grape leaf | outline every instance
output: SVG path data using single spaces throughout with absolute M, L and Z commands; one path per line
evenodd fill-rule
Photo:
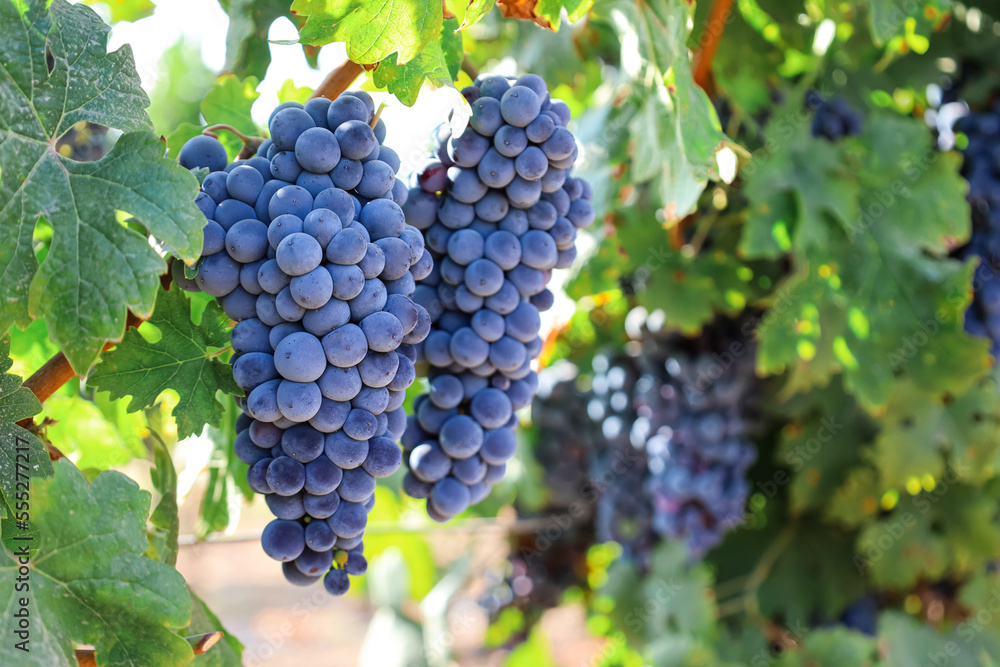
M 916 3 L 900 3 L 893 0 L 865 0 L 868 7 L 868 23 L 872 38 L 876 45 L 882 45 L 897 36 L 913 34 L 916 26 L 912 27 L 906 24 L 918 22 L 923 31 L 927 32 L 939 22 L 951 20 L 948 14 L 952 4 L 950 0 L 934 0 Z M 922 37 L 922 42 L 926 43 L 928 38 Z
M 103 472 L 91 483 L 65 458 L 56 463 L 53 477 L 35 483 L 32 493 L 32 513 L 38 525 L 38 550 L 30 565 L 32 637 L 31 653 L 21 653 L 8 641 L 0 645 L 0 660 L 3 664 L 48 667 L 75 667 L 74 643 L 94 644 L 99 663 L 140 667 L 174 667 L 187 664 L 194 658 L 190 645 L 173 631 L 190 623 L 191 603 L 183 578 L 175 569 L 143 556 L 148 546 L 145 530 L 151 495 L 119 472 Z M 15 609 L 16 556 L 5 550 L 0 555 L 0 604 L 6 609 Z M 1 631 L 11 638 L 16 619 L 5 613 Z
M 191 321 L 189 300 L 178 287 L 168 291 L 160 290 L 157 299 L 157 308 L 149 322 L 162 332 L 161 340 L 150 344 L 138 331 L 130 330 L 121 343 L 102 357 L 88 381 L 100 391 L 109 391 L 112 401 L 127 395 L 132 397 L 127 409 L 132 412 L 151 406 L 165 389 L 174 389 L 181 399 L 174 410 L 178 439 L 198 433 L 205 424 L 220 425 L 224 407 L 215 397 L 218 390 L 233 394 L 242 394 L 233 379 L 230 367 L 209 350 L 229 345 L 228 319 L 216 303 L 209 303 L 199 323 Z
M 477 23 L 491 11 L 496 4 L 496 0 L 469 0 L 462 23 L 459 29 L 464 30 Z
M 808 622 L 814 612 L 819 611 L 826 617 L 834 616 L 864 592 L 865 582 L 858 574 L 852 561 L 853 551 L 848 535 L 807 518 L 798 523 L 791 543 L 774 563 L 758 592 L 759 609 L 767 617 L 781 613 L 788 623 L 800 625 Z
M 192 607 L 191 624 L 180 633 L 187 637 L 219 631 L 225 632 L 224 637 L 208 651 L 204 654 L 195 657 L 194 664 L 198 667 L 238 667 L 242 665 L 241 656 L 245 646 L 231 633 L 226 631 L 219 619 L 199 596 L 193 590 L 189 589 Z
M 14 516 L 19 491 L 18 482 L 22 482 L 21 490 L 34 479 L 45 477 L 52 473 L 52 466 L 45 448 L 35 435 L 15 423 L 41 412 L 41 404 L 29 388 L 23 387 L 20 378 L 8 372 L 13 364 L 10 358 L 10 335 L 4 335 L 0 340 L 0 442 L 4 443 L 0 450 L 0 507 L 5 517 Z
M 439 87 L 452 86 L 459 73 L 463 56 L 462 37 L 457 31 L 457 19 L 448 19 L 443 22 L 440 40 L 429 43 L 415 58 L 402 65 L 397 64 L 397 54 L 393 54 L 382 61 L 372 74 L 375 86 L 384 87 L 405 105 L 412 106 L 415 102 L 425 79 Z
M 946 664 L 950 667 L 981 667 L 991 664 L 990 656 L 996 656 L 996 641 L 980 631 L 981 626 L 974 621 L 967 626 L 963 624 L 946 634 L 942 634 L 911 616 L 899 611 L 886 611 L 881 614 L 878 621 L 880 641 L 884 644 L 883 662 L 878 664 L 888 667 L 909 667 L 916 665 Z
M 252 136 L 257 133 L 257 129 L 251 118 L 251 108 L 260 95 L 256 91 L 259 82 L 256 77 L 250 76 L 242 80 L 231 74 L 222 74 L 201 102 L 201 111 L 208 125 L 228 124 L 247 135 Z
M 252 76 L 263 78 L 271 61 L 270 43 L 268 41 L 268 33 L 271 25 L 274 21 L 283 16 L 293 19 L 287 0 L 221 0 L 221 5 L 229 16 L 229 25 L 226 37 L 226 69 L 238 76 Z
M 189 172 L 163 156 L 164 146 L 148 130 L 147 99 L 141 89 L 128 46 L 110 55 L 106 51 L 108 28 L 89 7 L 54 1 L 49 12 L 36 2 L 23 18 L 8 0 L 0 1 L 0 64 L 7 74 L 0 86 L 0 301 L 0 330 L 16 322 L 24 326 L 32 318 L 46 318 L 51 339 L 58 344 L 77 373 L 84 375 L 106 341 L 122 337 L 128 307 L 142 317 L 151 312 L 159 275 L 165 266 L 144 235 L 117 223 L 116 210 L 127 211 L 182 258 L 193 259 L 200 253 L 203 219 L 193 202 L 198 182 Z M 129 131 L 119 139 L 112 151 L 98 162 L 80 163 L 65 159 L 52 148 L 55 139 L 81 119 Z M 32 248 L 32 233 L 41 217 L 52 229 L 52 244 L 40 266 Z M 52 53 L 53 70 L 48 72 L 45 53 Z
M 102 4 L 109 7 L 111 14 L 111 21 L 114 23 L 121 21 L 133 22 L 152 15 L 156 7 L 151 0 L 85 0 L 85 4 L 91 5 L 96 4 Z
M 179 527 L 177 491 L 177 476 L 169 450 L 161 438 L 154 434 L 150 441 L 150 453 L 154 466 L 151 470 L 151 482 L 160 495 L 160 499 L 150 516 L 148 534 L 150 547 L 147 553 L 150 557 L 172 566 L 177 564 Z
M 561 12 L 565 8 L 569 22 L 574 22 L 586 16 L 594 4 L 593 0 L 538 0 L 535 9 L 536 13 L 549 22 L 553 30 L 559 31 L 561 20 Z
M 437 0 L 417 0 L 386 2 L 375 0 L 296 0 L 292 3 L 291 12 L 298 15 L 309 15 L 307 20 L 300 30 L 300 41 L 314 45 L 321 45 L 337 41 L 346 43 L 348 58 L 363 65 L 376 63 L 397 52 L 397 63 L 401 65 L 413 59 L 432 41 L 438 37 L 443 23 L 442 3 Z
M 801 123 L 765 157 L 754 162 L 745 187 L 754 213 L 747 220 L 743 249 L 748 256 L 775 256 L 763 239 L 781 239 L 793 256 L 794 272 L 778 289 L 782 301 L 770 310 L 771 324 L 762 334 L 758 366 L 764 373 L 788 372 L 787 394 L 827 383 L 833 373 L 843 372 L 847 389 L 870 408 L 884 404 L 897 375 L 906 374 L 927 392 L 962 392 L 984 374 L 988 343 L 965 334 L 963 324 L 973 266 L 946 257 L 950 248 L 969 235 L 969 213 L 956 156 L 933 151 L 929 133 L 919 120 L 879 114 L 870 119 L 864 136 L 834 144 L 810 137 L 808 124 Z
M 795 638 L 802 641 L 799 650 L 783 651 L 781 658 L 776 664 L 782 667 L 812 667 L 820 665 L 846 665 L 869 666 L 876 664 L 877 642 L 875 638 L 842 627 L 832 628 L 811 628 L 807 635 Z

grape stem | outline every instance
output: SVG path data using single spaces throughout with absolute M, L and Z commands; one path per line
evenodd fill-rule
M 712 78 L 712 65 L 719 46 L 724 29 L 730 18 L 732 10 L 733 0 L 713 0 L 695 59 L 693 78 L 696 84 L 708 93 L 710 97 L 714 97 L 714 82 Z
M 767 578 L 776 562 L 792 542 L 795 535 L 795 526 L 792 524 L 785 527 L 775 540 L 762 555 L 754 569 L 747 578 L 744 588 L 744 608 L 748 617 L 763 627 L 767 621 L 761 616 L 757 596 L 758 590 Z
M 387 105 L 385 103 L 381 103 L 379 107 L 370 122 L 370 127 L 374 129 L 379 119 L 382 112 Z
M 60 351 L 51 358 L 40 368 L 24 381 L 23 386 L 29 388 L 42 404 L 71 379 L 76 375 L 64 353 Z M 125 330 L 139 326 L 145 319 L 128 310 Z M 169 271 L 159 277 L 162 288 L 167 290 L 172 280 L 171 275 Z M 33 417 L 28 417 L 16 423 L 23 428 L 31 429 L 34 424 Z M 65 456 L 53 446 L 47 445 L 52 461 Z M 101 351 L 107 351 L 115 346 L 117 342 L 109 341 L 103 346 Z
M 330 99 L 335 99 L 342 93 L 361 75 L 364 70 L 363 66 L 350 60 L 346 61 L 331 71 L 310 97 L 312 99 L 320 97 L 324 97 Z
M 227 124 L 218 124 L 205 128 L 202 132 L 202 134 L 218 139 L 217 131 L 224 130 L 230 132 L 236 135 L 244 144 L 238 156 L 238 159 L 247 159 L 255 155 L 258 148 L 264 141 L 264 137 L 252 137 L 244 134 L 232 126 Z
M 461 66 L 461 70 L 464 72 L 474 81 L 479 77 L 479 70 L 467 55 L 464 55 Z

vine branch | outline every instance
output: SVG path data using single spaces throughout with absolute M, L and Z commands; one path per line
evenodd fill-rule
M 347 59 L 344 63 L 333 69 L 311 95 L 310 99 L 325 97 L 329 99 L 335 99 L 349 87 L 363 72 L 365 68 L 361 65 Z
M 713 0 L 710 7 L 705 29 L 703 33 L 700 46 L 695 59 L 693 78 L 696 84 L 704 90 L 711 96 L 714 96 L 714 84 L 712 80 L 712 65 L 720 43 L 723 32 L 732 12 L 733 0 Z

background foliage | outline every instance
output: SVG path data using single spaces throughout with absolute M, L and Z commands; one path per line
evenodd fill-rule
M 11 332 L 0 355 L 0 423 L 6 443 L 18 436 L 31 443 L 37 618 L 47 638 L 29 658 L 3 652 L 5 664 L 73 665 L 72 642 L 94 644 L 99 664 L 240 664 L 235 640 L 196 657 L 183 639 L 221 626 L 176 573 L 178 476 L 171 459 L 186 436 L 198 435 L 209 482 L 199 517 L 199 538 L 236 525 L 240 496 L 251 497 L 231 447 L 235 415 L 222 309 L 203 298 L 163 289 L 164 249 L 188 261 L 198 256 L 201 220 L 193 202 L 198 180 L 172 160 L 185 140 L 218 122 L 261 135 L 249 113 L 271 59 L 267 30 L 279 16 L 294 21 L 308 62 L 335 42 L 367 70 L 363 84 L 413 106 L 424 84 L 462 87 L 478 69 L 539 73 L 570 106 L 603 223 L 593 232 L 592 249 L 566 287 L 574 309 L 548 339 L 543 362 L 569 372 L 582 395 L 592 379 L 594 355 L 634 344 L 628 318 L 648 316 L 692 337 L 716 317 L 748 317 L 769 427 L 761 436 L 746 520 L 699 563 L 675 543 L 657 543 L 643 560 L 594 539 L 587 521 L 593 510 L 580 482 L 564 504 L 546 472 L 545 444 L 569 442 L 573 430 L 527 429 L 518 473 L 474 512 L 490 519 L 509 507 L 549 520 L 575 501 L 581 507 L 574 576 L 544 603 L 512 605 L 495 615 L 490 641 L 509 649 L 508 664 L 554 664 L 537 620 L 545 607 L 560 603 L 585 605 L 590 633 L 606 639 L 595 665 L 923 665 L 945 655 L 952 665 L 988 665 L 1000 660 L 1000 630 L 991 604 L 998 592 L 997 474 L 1000 410 L 989 341 L 966 334 L 962 323 L 976 288 L 993 276 L 990 265 L 960 258 L 972 228 L 961 161 L 936 122 L 945 92 L 982 112 L 995 102 L 1000 6 L 876 0 L 825 2 L 629 0 L 490 2 L 282 0 L 222 2 L 230 18 L 225 72 L 211 74 L 183 43 L 163 55 L 169 74 L 155 90 L 142 91 L 129 46 L 107 53 L 108 25 L 86 4 L 0 0 L 0 291 L 0 325 Z M 372 631 L 418 650 L 440 624 L 467 570 L 436 571 L 422 535 L 374 536 L 367 548 L 376 559 L 367 585 L 379 612 Z M 844 98 L 864 114 L 864 133 L 834 143 L 812 135 L 808 92 Z M 60 349 L 78 375 L 42 404 L 20 382 Z M 393 482 L 381 491 L 372 521 L 396 522 L 411 510 Z M 107 154 L 94 162 L 72 159 L 74 140 L 109 127 Z M 138 457 L 153 461 L 152 495 L 112 469 Z M 139 20 L 154 10 L 147 0 L 106 2 L 110 22 Z M 875 631 L 864 634 L 843 616 L 861 598 L 874 600 Z M 0 453 L 0 494 L 8 517 L 16 494 L 13 460 Z M 547 552 L 538 533 L 514 539 L 515 551 Z M 68 600 L 66 590 L 101 598 L 98 611 Z M 0 586 L 10 592 L 16 568 L 4 552 Z M 73 459 L 50 465 L 44 446 L 54 446 Z M 280 99 L 301 99 L 309 93 L 288 85 Z M 18 530 L 8 518 L 2 526 L 6 546 Z M 146 323 L 126 334 L 128 312 Z M 374 664 L 394 664 L 371 647 Z M 232 158 L 241 145 L 224 133 Z M 423 600 L 416 615 L 406 599 Z

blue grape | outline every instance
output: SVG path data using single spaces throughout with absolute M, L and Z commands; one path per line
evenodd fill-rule
M 397 370 L 387 388 L 391 391 L 405 391 L 416 380 L 416 372 L 414 362 L 408 357 L 397 352 L 397 356 L 399 363 Z
M 263 291 L 271 295 L 276 295 L 283 289 L 290 285 L 291 277 L 284 273 L 280 268 L 275 260 L 271 259 L 266 261 L 261 265 L 257 275 L 258 283 Z
M 307 130 L 316 126 L 311 116 L 301 108 L 290 107 L 282 110 L 275 114 L 269 122 L 270 137 L 275 147 L 281 151 L 289 151 L 294 150 L 297 139 Z
M 219 170 L 208 174 L 202 182 L 201 187 L 202 192 L 206 193 L 214 200 L 217 205 L 230 198 L 227 186 L 228 174 Z
M 196 279 L 199 288 L 204 292 L 215 297 L 224 297 L 235 289 L 239 284 L 240 265 L 230 257 L 228 252 L 220 252 L 204 257 L 199 265 Z
M 470 326 L 482 339 L 491 343 L 498 340 L 504 335 L 506 324 L 504 317 L 493 309 L 482 309 L 477 311 L 470 320 Z
M 482 446 L 484 436 L 483 427 L 468 415 L 455 415 L 446 420 L 441 427 L 439 435 L 439 443 L 442 450 L 453 459 L 462 459 L 476 454 Z
M 269 223 L 272 218 L 269 211 L 270 202 L 273 196 L 277 191 L 292 183 L 277 179 L 266 181 L 253 208 L 256 218 L 265 223 Z
M 464 266 L 469 264 L 475 260 L 484 256 L 484 239 L 479 233 L 472 230 L 463 229 L 453 233 L 448 241 L 447 249 L 448 255 L 452 261 Z
M 289 322 L 296 322 L 302 319 L 306 311 L 303 307 L 296 302 L 292 296 L 290 287 L 284 287 L 275 297 L 274 302 L 275 310 L 282 320 Z
M 349 306 L 351 311 L 351 320 L 355 322 L 359 322 L 369 315 L 379 311 L 385 306 L 388 296 L 384 284 L 378 279 L 365 280 L 365 284 L 360 294 L 349 302 Z
M 493 388 L 486 388 L 476 393 L 470 402 L 470 415 L 485 429 L 495 429 L 504 426 L 514 413 L 510 400 L 503 391 Z
M 302 109 L 307 112 L 312 118 L 317 127 L 328 128 L 327 112 L 331 104 L 331 100 L 321 97 L 317 97 L 309 100 Z
M 483 258 L 476 260 L 469 265 L 465 272 L 465 285 L 472 293 L 482 297 L 487 297 L 497 292 L 505 281 L 503 269 L 491 260 Z
M 234 451 L 241 462 L 251 466 L 263 459 L 270 457 L 270 452 L 266 449 L 261 448 L 255 445 L 252 441 L 247 430 L 243 430 L 237 436 L 234 443 Z
M 322 395 L 316 383 L 312 382 L 301 383 L 283 379 L 277 388 L 276 397 L 279 410 L 284 417 L 295 422 L 304 422 L 313 418 L 317 413 L 322 403 Z
M 384 252 L 385 262 L 380 277 L 385 281 L 397 280 L 405 275 L 409 271 L 411 253 L 409 245 L 404 241 L 395 237 L 378 238 L 374 243 Z
M 373 388 L 364 386 L 355 398 L 351 402 L 352 408 L 362 410 L 376 416 L 380 415 L 387 408 L 389 397 L 389 391 L 385 388 Z M 370 437 L 378 434 L 378 427 L 376 426 Z
M 263 187 L 265 179 L 257 169 L 248 165 L 238 167 L 228 174 L 226 181 L 227 190 L 232 198 L 242 201 L 250 205 L 254 205 Z
M 359 372 L 355 366 L 340 368 L 331 365 L 327 367 L 323 374 L 317 382 L 323 396 L 333 401 L 349 401 L 357 395 L 363 385 Z
M 275 495 L 266 480 L 266 472 L 269 465 L 273 459 L 269 458 L 265 458 L 258 461 L 248 469 L 247 476 L 247 483 L 254 492 L 264 494 L 273 495 L 277 498 L 284 498 Z
M 259 272 L 266 260 L 262 259 L 255 262 L 247 264 L 241 267 L 240 274 L 240 286 L 251 295 L 259 295 L 263 290 L 259 282 Z
M 432 507 L 442 515 L 450 518 L 466 510 L 471 502 L 471 497 L 468 487 L 453 477 L 446 477 L 435 484 L 429 499 L 429 507 Z
M 281 440 L 282 449 L 287 456 L 305 465 L 323 454 L 325 441 L 323 434 L 308 425 L 297 425 L 285 430 Z
M 487 463 L 496 466 L 502 465 L 515 454 L 517 445 L 516 437 L 512 429 L 503 427 L 485 431 L 483 442 L 478 455 Z
M 317 430 L 323 433 L 331 433 L 336 431 L 342 427 L 350 410 L 350 404 L 331 400 L 323 396 L 320 407 L 316 414 L 309 420 L 309 424 Z M 319 386 L 319 380 L 316 385 Z
M 294 561 L 297 568 L 304 574 L 311 577 L 318 577 L 324 575 L 331 567 L 333 559 L 333 553 L 332 549 L 316 551 L 306 547 L 301 555 Z
M 530 267 L 522 263 L 507 272 L 508 281 L 513 284 L 522 296 L 529 297 L 540 292 L 545 286 L 546 281 L 545 276 L 541 270 Z
M 503 123 L 503 119 L 501 115 L 500 101 L 491 97 L 482 97 L 471 104 L 472 110 L 471 116 L 469 122 L 469 126 L 477 132 L 485 137 L 491 137 L 499 130 Z
M 283 431 L 270 423 L 253 420 L 248 430 L 252 441 L 260 447 L 269 449 L 277 445 L 280 441 Z
M 368 351 L 368 343 L 362 328 L 354 324 L 345 324 L 323 337 L 322 344 L 326 358 L 331 365 L 341 368 L 352 367 L 360 363 Z
M 378 145 L 373 132 L 366 122 L 359 120 L 349 120 L 340 124 L 334 132 L 343 156 L 355 160 L 361 160 L 369 155 Z
M 557 168 L 551 164 L 540 179 L 541 184 L 541 188 L 544 193 L 550 193 L 560 189 L 565 183 L 567 176 L 567 169 L 563 168 Z
M 349 590 L 350 584 L 348 575 L 345 571 L 338 569 L 331 569 L 323 578 L 324 587 L 330 595 L 339 596 L 344 594 Z
M 469 226 L 473 221 L 475 217 L 475 207 L 469 204 L 463 203 L 452 197 L 446 197 L 442 202 L 437 212 L 439 222 L 445 227 L 452 229 L 460 229 Z
M 368 563 L 366 558 L 361 553 L 353 551 L 348 554 L 347 560 L 344 566 L 344 570 L 351 576 L 358 576 L 362 575 L 367 571 Z
M 318 268 L 323 258 L 323 250 L 318 241 L 310 235 L 300 232 L 295 232 L 282 239 L 276 250 L 276 261 L 283 272 L 290 276 L 301 276 Z
M 256 295 L 249 294 L 241 286 L 237 286 L 233 291 L 221 299 L 221 304 L 225 313 L 231 320 L 238 321 L 256 317 Z
M 414 448 L 409 457 L 409 466 L 414 475 L 421 481 L 427 483 L 433 483 L 445 477 L 451 469 L 451 458 L 443 452 L 437 444 L 432 442 L 425 442 Z
M 521 153 L 528 145 L 528 137 L 525 130 L 511 125 L 505 125 L 498 130 L 493 139 L 494 148 L 502 155 L 511 158 L 515 157 Z
M 542 144 L 541 148 L 545 155 L 550 160 L 561 160 L 569 157 L 576 148 L 575 138 L 570 131 L 563 127 L 558 127 L 554 131 L 551 137 Z
M 322 127 L 313 127 L 301 133 L 295 143 L 294 148 L 294 155 L 301 166 L 307 171 L 317 173 L 323 173 L 331 171 L 341 159 L 341 149 L 335 136 L 330 130 Z
M 267 482 L 277 495 L 284 496 L 293 496 L 303 489 L 305 478 L 305 469 L 303 464 L 287 456 L 281 456 L 274 459 L 267 469 Z
M 501 221 L 509 212 L 509 202 L 502 192 L 496 191 L 490 191 L 474 205 L 475 215 L 482 220 L 489 223 L 493 223 Z
M 205 135 L 199 135 L 190 139 L 183 145 L 178 154 L 178 158 L 180 165 L 187 169 L 207 168 L 212 172 L 222 171 L 226 166 L 228 157 L 224 147 L 216 138 Z
M 305 526 L 304 535 L 307 546 L 315 551 L 321 551 L 333 548 L 337 541 L 337 537 L 326 521 L 311 521 Z
M 290 235 L 296 233 L 302 233 L 303 229 L 303 220 L 297 216 L 290 214 L 282 214 L 272 219 L 268 226 L 268 230 L 267 234 L 269 243 L 273 248 L 277 249 L 283 240 Z
M 467 204 L 473 204 L 484 196 L 489 188 L 481 181 L 476 171 L 471 169 L 456 169 L 454 177 L 452 179 L 452 186 L 450 192 L 451 196 L 459 202 Z
M 325 436 L 325 454 L 335 464 L 342 469 L 347 470 L 355 468 L 361 465 L 368 455 L 369 444 L 367 439 L 357 440 L 351 437 L 342 430 Z
M 206 192 L 199 192 L 195 199 L 195 203 L 207 220 L 211 220 L 214 215 L 216 207 L 216 203 Z
M 367 251 L 368 241 L 358 229 L 346 228 L 336 234 L 327 247 L 326 252 L 326 259 L 334 264 L 345 265 L 355 265 L 363 259 Z
M 324 173 L 314 173 L 310 171 L 302 171 L 295 180 L 296 185 L 305 189 L 308 193 L 314 197 L 325 190 L 333 187 L 334 183 L 330 176 Z
M 355 408 L 350 411 L 342 431 L 355 440 L 366 440 L 376 435 L 377 421 L 373 414 L 365 410 Z
M 486 237 L 484 244 L 484 256 L 504 270 L 511 270 L 520 263 L 522 250 L 518 237 L 508 231 L 498 230 Z
M 452 466 L 451 473 L 454 477 L 467 486 L 471 486 L 480 482 L 484 479 L 487 469 L 487 464 L 478 456 L 474 456 L 456 461 Z
M 350 502 L 363 502 L 374 493 L 376 485 L 375 478 L 361 467 L 343 471 L 343 478 L 338 488 L 338 493 L 343 500 Z
M 318 270 L 325 270 L 331 279 L 333 296 L 340 300 L 346 301 L 354 298 L 359 295 L 364 287 L 365 280 L 363 271 L 356 265 L 347 266 L 332 264 Z M 347 310 L 349 316 L 349 306 Z
M 500 75 L 489 75 L 482 78 L 479 87 L 479 92 L 481 97 L 491 97 L 500 100 L 504 94 L 510 89 L 511 85 L 506 78 Z
M 255 262 L 265 256 L 268 248 L 268 227 L 254 218 L 236 222 L 226 233 L 226 249 L 229 255 L 236 261 L 245 264 Z
M 338 509 L 328 522 L 334 533 L 340 538 L 354 538 L 359 536 L 363 533 L 367 520 L 367 512 L 362 504 L 351 502 L 342 502 Z
M 329 209 L 318 207 L 308 214 L 303 221 L 302 232 L 308 234 L 317 240 L 317 241 L 324 250 L 333 238 L 342 228 L 342 224 L 338 215 Z
M 303 328 L 310 333 L 321 338 L 338 327 L 350 321 L 350 310 L 348 304 L 338 299 L 332 299 L 323 306 L 314 310 L 308 310 L 301 320 Z
M 330 273 L 325 267 L 318 267 L 312 271 L 306 274 L 292 278 L 289 286 L 292 297 L 302 308 L 313 309 L 320 308 L 329 301 L 333 293 L 333 281 Z
M 369 233 L 371 241 L 376 241 L 389 237 L 399 237 L 404 230 L 406 225 L 405 215 L 402 208 L 394 202 L 384 199 L 380 199 L 371 202 L 363 208 L 358 220 Z
M 372 199 L 376 199 L 390 192 L 395 182 L 395 176 L 390 166 L 383 161 L 375 159 L 364 163 L 362 178 L 356 189 L 359 195 Z M 361 216 L 365 214 L 363 208 Z
M 363 382 L 367 387 L 378 388 L 385 387 L 391 383 L 399 366 L 399 356 L 394 352 L 369 352 L 358 366 L 359 374 Z
M 321 495 L 306 494 L 303 499 L 303 505 L 306 512 L 310 516 L 315 519 L 328 519 L 334 515 L 341 503 L 341 499 L 339 491 Z
M 270 557 L 279 561 L 292 561 L 300 555 L 305 548 L 304 528 L 298 522 L 278 519 L 271 522 L 265 527 L 261 539 L 263 550 Z
M 553 268 L 558 258 L 558 250 L 554 240 L 548 232 L 537 229 L 532 229 L 525 233 L 520 239 L 522 249 L 521 262 L 527 266 L 541 270 L 547 270 Z
M 525 127 L 525 132 L 528 139 L 535 144 L 542 143 L 550 138 L 556 127 L 555 121 L 549 116 L 544 114 L 540 114 Z
M 315 197 L 314 204 L 314 209 L 327 209 L 332 211 L 337 215 L 340 220 L 341 226 L 345 227 L 353 221 L 355 216 L 355 211 L 353 201 L 350 195 L 338 186 L 325 190 Z
M 460 380 L 454 376 L 450 375 L 440 375 L 431 382 L 428 396 L 433 403 L 440 408 L 445 410 L 457 407 L 461 402 L 463 398 L 463 388 Z
M 368 124 L 372 114 L 362 100 L 353 95 L 345 93 L 341 95 L 329 105 L 327 113 L 327 122 L 330 128 L 335 129 L 347 121 L 354 120 Z
M 480 162 L 477 168 L 477 173 L 481 182 L 492 188 L 502 188 L 508 185 L 515 177 L 515 161 L 502 155 L 496 148 L 490 148 Z
M 278 374 L 274 364 L 273 356 L 263 352 L 254 352 L 241 355 L 233 364 L 233 376 L 235 381 L 240 388 L 248 392 L 257 386 L 267 381 L 277 378 Z
M 369 280 L 378 277 L 384 268 L 385 264 L 385 255 L 380 247 L 372 243 L 368 243 L 365 255 L 356 265 L 362 272 L 363 279 Z
M 273 492 L 266 477 L 270 464 L 269 462 L 263 471 L 264 475 L 263 485 L 269 490 L 265 500 L 266 504 L 271 513 L 278 519 L 291 520 L 296 520 L 304 517 L 306 513 L 302 499 L 302 494 L 298 493 L 288 496 L 279 495 Z
M 276 217 L 283 214 L 291 214 L 303 219 L 313 208 L 313 197 L 308 191 L 298 185 L 287 185 L 277 190 L 272 196 L 268 205 L 268 212 L 272 220 Z
M 325 456 L 319 456 L 305 466 L 305 474 L 304 490 L 308 493 L 316 495 L 325 495 L 335 490 L 341 481 L 343 472 L 341 468 L 334 464 Z M 321 438 L 321 454 L 324 450 L 325 444 L 325 438 Z M 307 530 L 307 541 L 308 539 L 308 528 Z
M 521 85 L 515 85 L 504 93 L 500 101 L 500 111 L 504 121 L 516 127 L 526 127 L 537 117 L 541 109 L 541 100 L 532 89 Z
M 518 174 L 514 179 L 507 187 L 505 191 L 512 205 L 521 208 L 528 208 L 538 201 L 542 193 L 541 181 L 534 181 L 526 180 Z

